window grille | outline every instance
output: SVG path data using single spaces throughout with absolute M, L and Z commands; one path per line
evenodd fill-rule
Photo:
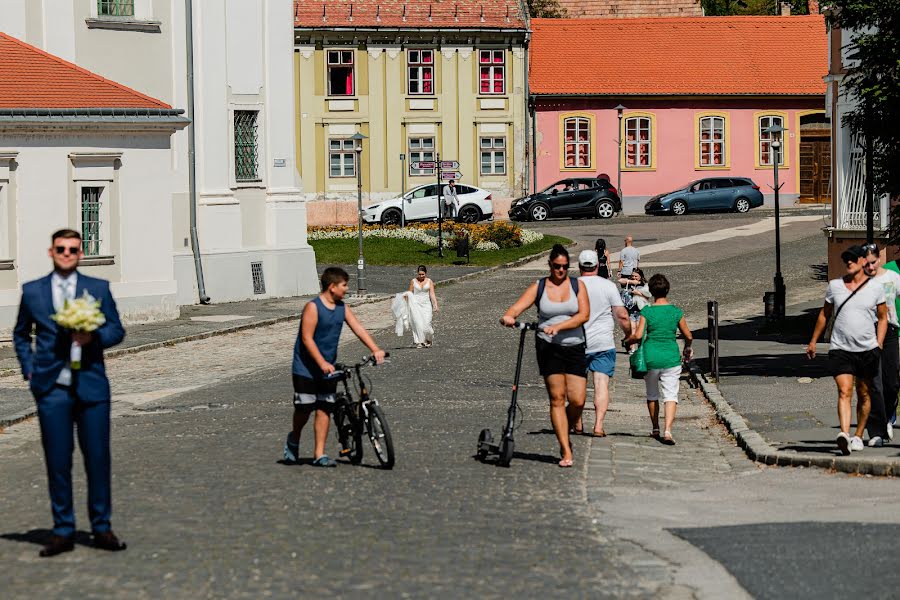
M 101 203 L 102 187 L 81 187 L 81 226 L 83 253 L 87 256 L 99 256 L 101 252 Z
M 505 94 L 505 50 L 481 50 L 479 53 L 480 93 L 485 94 Z
M 482 137 L 480 140 L 480 165 L 481 175 L 506 175 L 506 160 L 505 137 Z
M 435 140 L 432 136 L 423 138 L 409 138 L 409 152 L 410 176 L 416 176 L 435 175 L 435 169 L 416 169 L 412 168 L 412 163 L 419 161 L 435 161 Z
M 98 0 L 98 16 L 134 17 L 134 0 Z
M 408 93 L 412 95 L 421 94 L 433 94 L 434 66 L 434 50 L 409 50 L 407 55 L 408 69 Z
M 766 129 L 775 125 L 784 126 L 783 118 L 779 116 L 763 116 L 758 119 L 759 137 L 759 142 L 758 153 L 760 165 L 773 165 L 773 156 L 775 153 L 771 145 L 773 138 L 771 133 L 767 133 Z M 779 166 L 784 165 L 784 139 L 782 139 L 782 148 L 779 154 Z
M 253 294 L 265 294 L 266 290 L 264 276 L 263 265 L 261 261 L 251 262 L 251 272 L 253 287 Z
M 257 123 L 258 111 L 235 110 L 234 115 L 235 172 L 236 181 L 258 181 L 258 130 Z
M 725 166 L 725 119 L 722 117 L 704 117 L 699 120 L 700 148 L 700 166 Z
M 329 50 L 327 53 L 328 87 L 328 94 L 334 96 L 350 96 L 354 95 L 354 52 L 351 50 Z
M 565 154 L 564 160 L 566 168 L 590 168 L 591 163 L 590 158 L 591 147 L 590 146 L 590 120 L 586 118 L 576 118 L 565 119 L 564 124 L 565 146 L 564 144 Z
M 330 177 L 356 177 L 356 160 L 355 155 L 354 140 L 350 139 L 331 139 L 329 142 L 329 173 Z
M 653 142 L 652 137 L 651 119 L 648 117 L 630 117 L 625 120 L 625 167 L 651 167 L 651 159 L 652 153 L 651 146 Z

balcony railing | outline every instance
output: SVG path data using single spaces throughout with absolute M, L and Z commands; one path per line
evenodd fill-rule
M 866 230 L 865 165 L 865 155 L 861 137 L 853 136 L 850 142 L 849 157 L 841 176 L 838 186 L 840 192 L 836 228 L 846 230 Z M 888 194 L 875 198 L 875 205 L 874 226 L 876 230 L 885 230 L 888 226 L 890 216 Z

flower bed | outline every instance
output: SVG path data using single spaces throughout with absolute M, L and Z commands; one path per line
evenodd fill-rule
M 465 224 L 448 221 L 443 224 L 443 244 L 445 248 L 454 249 L 458 240 L 467 234 L 472 248 L 477 251 L 494 251 L 504 248 L 520 247 L 542 240 L 544 236 L 539 232 L 523 229 L 515 224 L 507 222 L 495 222 L 484 224 Z M 434 222 L 411 224 L 405 227 L 373 225 L 363 225 L 363 238 L 386 238 L 414 240 L 432 247 L 438 247 L 438 224 Z M 308 228 L 308 240 L 312 241 L 332 239 L 355 239 L 359 234 L 356 226 L 314 226 Z

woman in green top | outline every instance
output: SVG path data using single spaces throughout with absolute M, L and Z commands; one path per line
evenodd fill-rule
M 688 361 L 692 358 L 692 334 L 686 323 L 682 310 L 668 302 L 667 297 L 671 286 L 665 276 L 657 274 L 650 278 L 648 286 L 654 303 L 643 308 L 638 324 L 631 341 L 640 342 L 646 329 L 646 338 L 643 342 L 645 357 L 648 369 L 645 379 L 649 415 L 652 423 L 652 436 L 659 439 L 659 402 L 661 396 L 665 407 L 665 428 L 661 441 L 668 445 L 675 445 L 671 432 L 678 401 L 679 382 L 682 369 L 682 357 L 676 338 L 677 331 L 680 330 L 685 340 L 683 360 Z

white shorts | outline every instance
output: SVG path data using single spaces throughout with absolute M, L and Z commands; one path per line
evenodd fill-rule
M 647 401 L 659 401 L 661 397 L 663 402 L 678 402 L 680 376 L 682 372 L 682 367 L 678 366 L 664 369 L 649 369 L 644 379 L 645 381 Z

